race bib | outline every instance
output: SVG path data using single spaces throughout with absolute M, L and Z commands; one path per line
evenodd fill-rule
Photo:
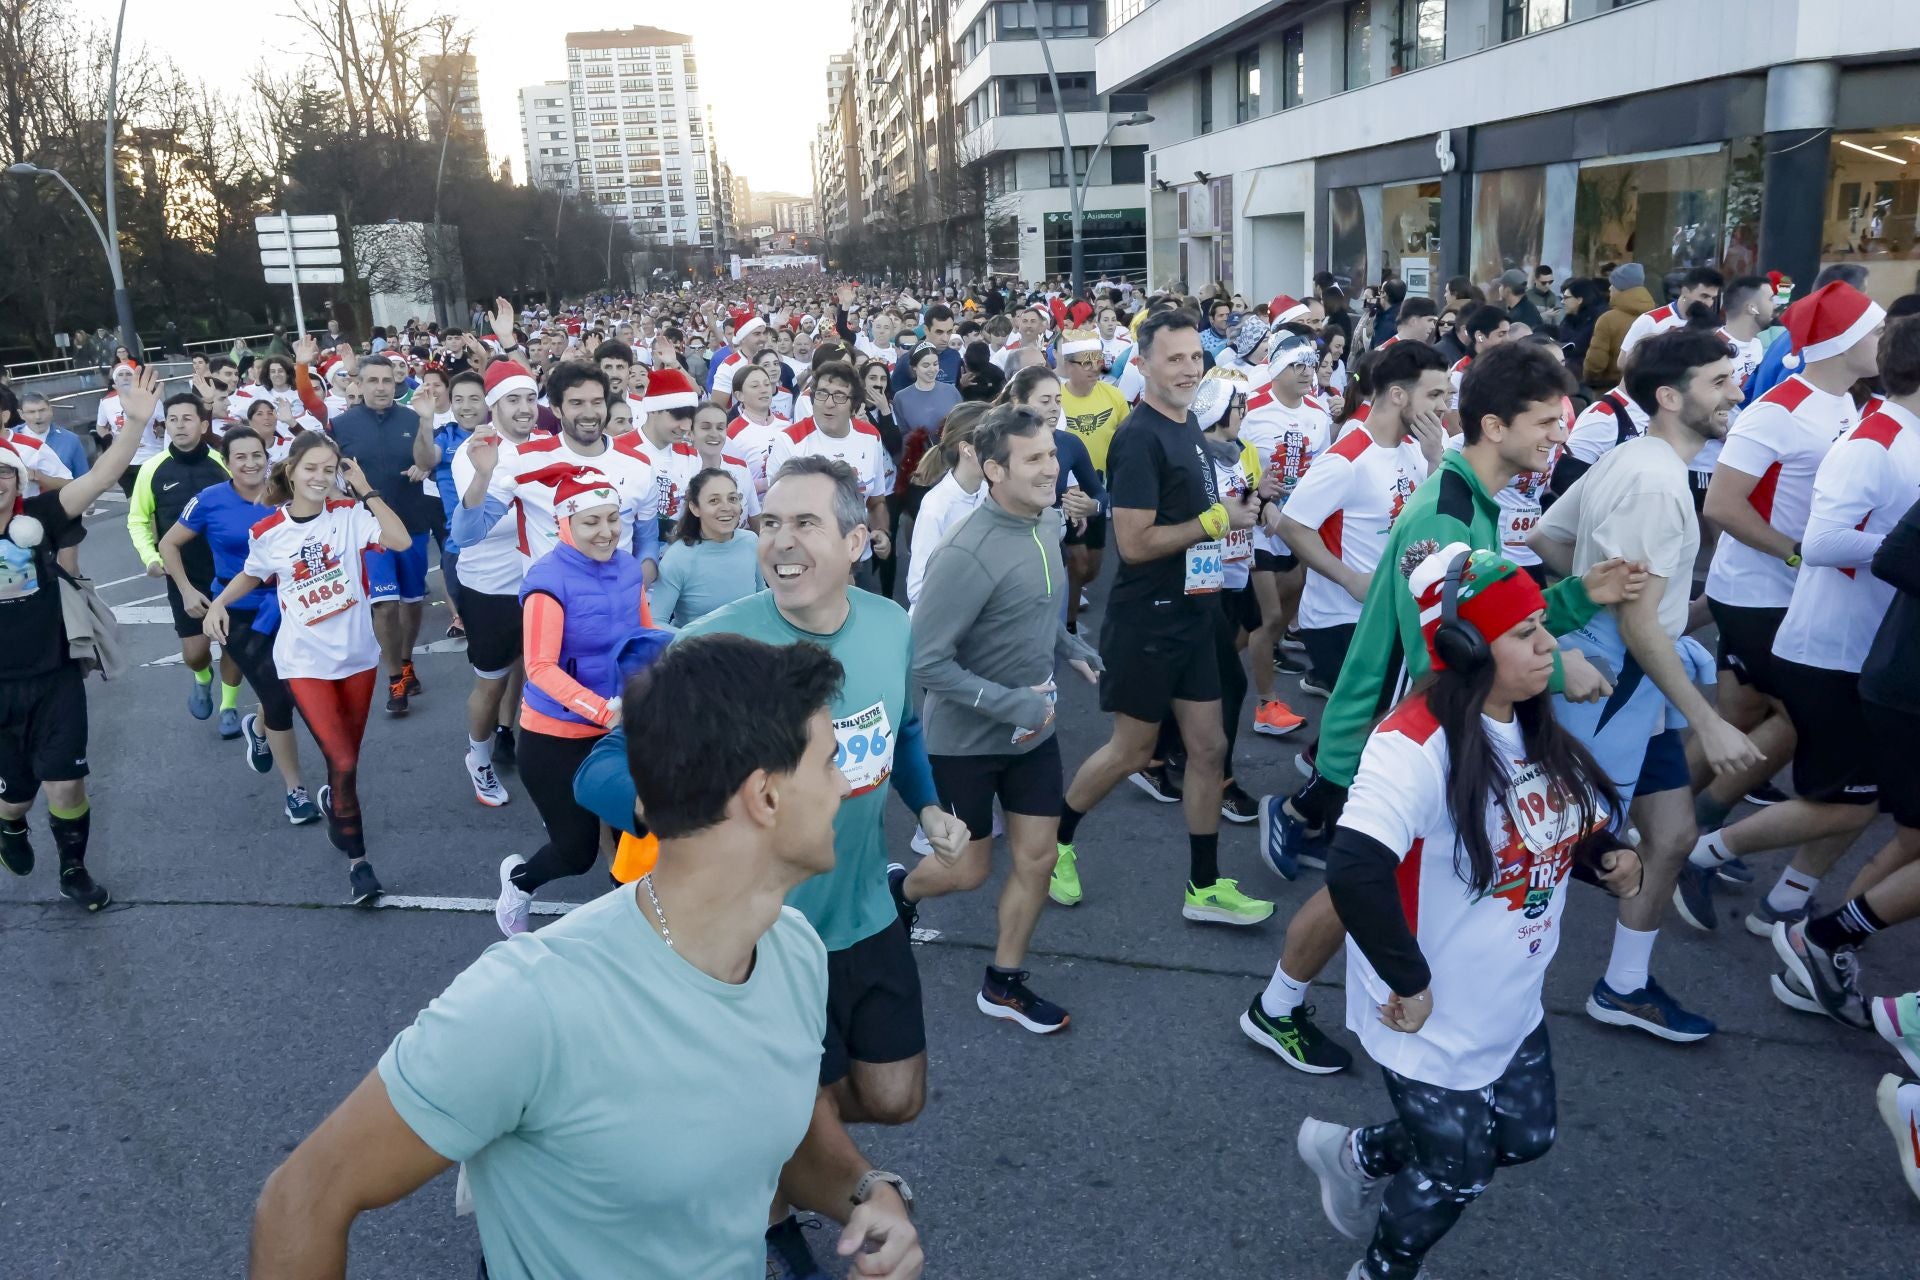
M 1550 791 L 1545 782 L 1545 772 L 1539 764 L 1530 763 L 1520 767 L 1509 785 L 1506 806 L 1521 842 L 1535 855 L 1546 855 L 1577 835 L 1578 810 L 1567 804 L 1557 791 Z
M 878 702 L 848 717 L 835 718 L 836 764 L 849 784 L 850 796 L 862 795 L 886 783 L 890 776 L 894 745 L 892 729 L 884 704 Z
M 1541 519 L 1541 510 L 1537 506 L 1523 510 L 1511 510 L 1507 512 L 1503 539 L 1504 545 L 1512 547 L 1526 547 L 1528 536 Z
M 350 570 L 343 557 L 334 553 L 326 543 L 309 543 L 303 548 L 290 576 L 290 589 L 282 612 L 297 625 L 314 626 L 353 607 L 358 601 L 358 595 L 349 577 Z
M 1192 545 L 1185 553 L 1185 593 L 1191 595 L 1215 593 L 1224 588 L 1223 543 L 1217 540 L 1209 540 Z
M 1253 544 L 1252 529 L 1231 530 L 1222 543 L 1222 562 L 1229 564 L 1238 564 L 1250 562 L 1253 556 Z

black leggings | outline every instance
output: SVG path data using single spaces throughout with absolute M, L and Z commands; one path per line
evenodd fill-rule
M 1453 1227 L 1464 1209 L 1486 1189 L 1497 1167 L 1521 1164 L 1541 1157 L 1554 1145 L 1557 1099 L 1545 1019 L 1522 1043 L 1497 1081 L 1482 1090 L 1447 1090 L 1382 1070 L 1397 1119 L 1357 1131 L 1356 1152 L 1362 1171 L 1369 1177 L 1391 1176 L 1365 1260 L 1365 1276 L 1372 1280 L 1414 1280 L 1428 1251 Z
M 530 894 L 549 881 L 588 872 L 599 854 L 599 820 L 574 799 L 573 781 L 576 771 L 599 740 L 599 736 L 572 738 L 542 733 L 522 728 L 518 736 L 517 771 L 545 825 L 548 839 L 511 877 L 515 886 Z
M 232 657 L 260 701 L 261 718 L 267 730 L 283 731 L 292 729 L 294 708 L 290 693 L 278 673 L 273 658 L 274 633 L 254 631 L 255 611 L 230 610 L 228 637 L 224 649 Z

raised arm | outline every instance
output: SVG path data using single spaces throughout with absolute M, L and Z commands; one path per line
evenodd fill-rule
M 59 489 L 60 506 L 69 516 L 78 518 L 109 488 L 117 483 L 139 447 L 140 440 L 158 402 L 159 382 L 152 369 L 148 367 L 136 371 L 132 385 L 122 397 L 122 406 L 127 425 L 102 453 L 87 472 Z

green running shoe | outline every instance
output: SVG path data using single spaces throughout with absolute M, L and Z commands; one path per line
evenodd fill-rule
M 1203 889 L 1196 889 L 1191 883 L 1187 886 L 1182 915 L 1187 919 L 1200 922 L 1213 922 L 1242 926 L 1255 925 L 1268 919 L 1274 911 L 1273 902 L 1248 897 L 1239 891 L 1235 880 L 1222 878 Z
M 1061 842 L 1057 847 L 1057 861 L 1050 880 L 1049 896 L 1057 904 L 1070 907 L 1080 904 L 1083 896 L 1081 883 L 1077 870 L 1077 860 L 1074 844 Z

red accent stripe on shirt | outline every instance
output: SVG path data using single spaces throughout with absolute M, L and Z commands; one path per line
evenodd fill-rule
M 1419 890 L 1424 840 L 1417 837 L 1396 870 L 1396 878 L 1401 904 L 1409 931 L 1418 939 Z
M 1753 509 L 1765 519 L 1771 520 L 1771 510 L 1783 464 L 1777 461 L 1771 464 L 1750 493 L 1749 502 Z

